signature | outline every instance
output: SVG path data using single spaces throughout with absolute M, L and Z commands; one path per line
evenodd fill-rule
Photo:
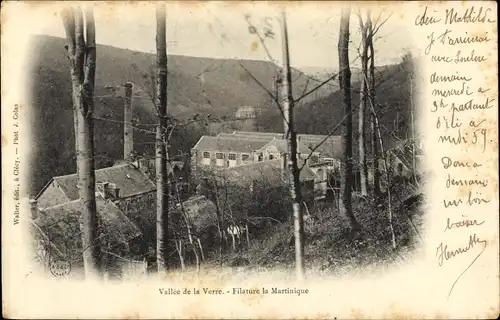
M 452 285 L 448 294 L 448 298 L 449 298 L 455 286 L 459 280 L 470 268 L 482 254 L 486 248 L 487 244 L 487 240 L 481 240 L 475 233 L 469 236 L 469 241 L 467 245 L 460 247 L 456 249 L 451 249 L 447 247 L 449 246 L 441 242 L 436 249 L 436 257 L 438 261 L 438 265 L 441 266 L 446 262 L 460 255 L 468 252 L 472 249 L 480 245 L 483 245 L 482 249 L 474 258 L 469 264 L 466 268 L 456 279 Z

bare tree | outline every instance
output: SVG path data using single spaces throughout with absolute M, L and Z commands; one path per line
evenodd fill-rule
M 302 198 L 300 186 L 300 173 L 297 162 L 297 143 L 296 132 L 294 127 L 292 86 L 289 56 L 287 23 L 284 10 L 282 13 L 282 34 L 283 56 L 283 92 L 282 90 L 283 102 L 284 126 L 287 140 L 288 154 L 289 186 L 292 202 L 294 226 L 295 247 L 296 275 L 299 280 L 304 277 L 304 231 L 302 209 Z
M 368 22 L 364 23 L 360 11 L 358 15 L 361 32 L 361 44 L 362 50 L 360 54 L 361 58 L 361 65 L 362 67 L 360 97 L 360 103 L 358 111 L 358 139 L 359 159 L 361 182 L 361 193 L 364 197 L 368 195 L 368 170 L 366 158 L 366 136 L 365 117 L 367 104 L 368 88 L 367 80 L 368 58 Z M 368 18 L 370 13 L 368 12 Z
M 167 64 L 166 41 L 166 7 L 164 3 L 158 3 L 156 9 L 156 20 L 157 24 L 156 35 L 156 46 L 157 50 L 156 67 L 157 69 L 155 103 L 159 119 L 159 124 L 156 131 L 156 171 L 157 193 L 157 270 L 161 271 L 167 268 L 168 223 L 168 211 L 169 193 L 168 188 L 167 155 L 167 147 L 165 142 L 165 138 L 167 123 Z
M 413 178 L 414 182 L 418 187 L 418 181 L 416 163 L 416 148 L 415 127 L 414 112 L 413 93 L 414 73 L 411 53 L 407 53 L 403 58 L 403 67 L 406 67 L 408 74 L 410 82 L 410 106 L 411 128 L 411 132 L 412 164 Z
M 340 89 L 342 93 L 342 103 L 346 120 L 342 136 L 344 153 L 342 169 L 342 184 L 340 193 L 342 200 L 340 206 L 340 213 L 349 220 L 350 227 L 354 230 L 358 230 L 360 227 L 353 214 L 352 209 L 352 147 L 352 122 L 351 99 L 351 73 L 349 63 L 348 44 L 349 46 L 349 30 L 350 8 L 342 8 L 341 15 L 340 30 L 338 46 L 339 56 L 339 70 L 340 68 L 339 81 Z
M 77 158 L 79 197 L 83 204 L 83 223 L 82 242 L 85 249 L 83 254 L 85 274 L 86 277 L 94 277 L 100 275 L 102 257 L 98 231 L 98 220 L 95 195 L 95 188 L 93 122 L 92 116 L 93 112 L 93 97 L 95 77 L 96 61 L 95 25 L 92 7 L 85 7 L 85 20 L 79 6 L 72 8 L 63 9 L 62 16 L 66 34 L 66 47 L 68 54 L 72 84 L 72 91 L 75 128 L 75 143 Z
M 374 195 L 376 199 L 380 200 L 381 192 L 380 181 L 381 177 L 380 162 L 380 154 L 378 142 L 381 137 L 377 136 L 380 134 L 380 129 L 377 124 L 377 116 L 375 112 L 376 99 L 375 68 L 374 36 L 378 31 L 388 20 L 393 14 L 389 14 L 384 20 L 381 20 L 382 16 L 382 12 L 373 23 L 372 20 L 370 10 L 367 13 L 367 28 L 368 32 L 367 37 L 367 41 L 369 53 L 369 59 L 370 63 L 369 70 L 369 76 L 366 72 L 364 75 L 364 79 L 368 86 L 368 99 L 371 107 L 370 118 L 371 144 L 372 148 L 372 161 L 374 181 Z
M 375 199 L 379 199 L 381 194 L 380 189 L 380 178 L 381 176 L 379 162 L 380 157 L 377 142 L 376 114 L 373 111 L 369 113 L 371 114 L 370 121 L 371 140 L 372 152 L 372 161 L 374 181 L 374 193 Z M 367 22 L 368 28 L 368 41 L 370 66 L 369 67 L 369 79 L 368 83 L 369 91 L 369 100 L 371 105 L 375 105 L 375 54 L 374 50 L 373 37 L 374 33 L 373 26 L 371 19 L 370 12 L 368 12 Z
M 389 175 L 389 167 L 386 154 L 384 150 L 384 147 L 380 130 L 379 120 L 377 115 L 373 104 L 370 104 L 372 113 L 375 121 L 375 128 L 378 134 L 378 138 L 382 156 L 383 161 L 382 161 L 384 168 L 386 184 L 387 194 L 387 205 L 389 230 L 391 234 L 391 241 L 393 249 L 396 249 L 396 238 L 394 229 L 393 224 L 392 197 L 391 188 L 391 179 Z

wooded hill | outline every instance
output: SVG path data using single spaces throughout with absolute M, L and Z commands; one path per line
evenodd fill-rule
M 32 178 L 29 190 L 31 194 L 38 192 L 51 177 L 75 172 L 74 131 L 73 126 L 69 61 L 66 54 L 64 39 L 50 36 L 34 36 L 32 40 L 30 77 L 31 81 L 32 101 L 31 123 L 33 138 Z M 270 62 L 262 61 L 202 58 L 168 55 L 168 113 L 178 118 L 189 118 L 195 113 L 231 117 L 240 106 L 249 105 L 265 108 L 272 104 L 270 97 L 252 78 L 240 63 L 268 89 L 272 90 L 273 77 L 277 72 L 276 67 Z M 155 61 L 155 55 L 102 45 L 97 45 L 97 57 L 95 99 L 95 117 L 108 119 L 95 121 L 96 168 L 108 166 L 115 160 L 122 158 L 123 150 L 123 131 L 121 121 L 123 121 L 123 98 L 119 96 L 112 98 L 106 87 L 121 86 L 129 80 L 135 84 L 134 95 L 141 95 L 140 99 L 134 99 L 134 112 L 140 126 L 147 130 L 154 128 L 151 124 L 157 122 L 155 110 L 150 98 L 151 92 L 150 70 Z M 196 142 L 204 131 L 204 126 L 194 126 L 173 137 L 172 148 L 174 153 L 189 150 Z M 154 142 L 154 135 L 143 132 L 135 132 L 135 146 L 138 152 L 147 153 L 153 150 Z M 307 80 L 304 74 L 294 69 L 293 79 L 296 92 L 302 92 Z M 328 89 L 319 90 L 319 96 L 329 94 Z M 153 34 L 150 41 L 154 41 Z
M 240 106 L 249 105 L 261 107 L 264 115 L 260 120 L 262 131 L 281 131 L 283 122 L 277 108 L 268 95 L 242 67 L 240 63 L 271 92 L 273 77 L 278 72 L 272 63 L 263 61 L 200 58 L 168 55 L 168 110 L 170 115 L 180 118 L 189 118 L 195 113 L 231 117 Z M 32 146 L 31 177 L 29 188 L 30 194 L 35 194 L 54 176 L 69 174 L 76 171 L 74 144 L 74 133 L 70 74 L 64 39 L 50 36 L 34 36 L 32 42 L 30 78 L 31 99 L 33 108 L 30 113 L 33 142 Z M 135 83 L 134 92 L 141 98 L 134 98 L 134 115 L 141 130 L 134 133 L 135 148 L 138 153 L 154 155 L 154 134 L 147 131 L 154 131 L 156 112 L 150 98 L 150 71 L 156 55 L 101 45 L 97 46 L 97 55 L 95 102 L 95 158 L 96 168 L 107 167 L 123 157 L 123 100 L 121 96 L 112 97 L 107 87 L 121 86 L 128 81 Z M 296 108 L 295 117 L 299 133 L 324 134 L 343 117 L 337 80 L 330 85 L 326 85 L 301 101 Z M 381 112 L 381 125 L 392 125 L 397 109 L 403 110 L 403 118 L 408 120 L 409 82 L 403 67 L 396 65 L 378 69 L 377 103 L 388 104 L 387 111 Z M 188 151 L 207 130 L 203 123 L 182 129 L 171 139 L 172 154 Z M 300 71 L 293 69 L 294 97 L 300 96 L 306 85 L 312 88 L 319 83 L 310 80 Z M 353 107 L 359 103 L 358 85 L 353 83 Z
M 376 67 L 376 111 L 379 118 L 382 136 L 388 148 L 395 141 L 409 137 L 411 128 L 410 101 L 410 82 L 409 73 L 415 62 L 410 60 L 399 64 Z M 331 82 L 326 86 L 333 92 L 327 96 L 311 102 L 302 102 L 296 105 L 295 114 L 295 124 L 298 132 L 306 134 L 328 134 L 344 117 L 344 112 L 342 108 L 338 80 Z M 352 70 L 353 75 L 351 79 L 353 116 L 353 133 L 355 138 L 357 131 L 357 123 L 360 94 L 360 84 L 355 75 L 358 71 Z M 279 132 L 283 130 L 283 124 L 280 113 L 274 108 L 266 111 L 260 120 L 263 126 Z M 342 131 L 341 125 L 333 135 L 340 135 Z M 366 111 L 372 111 L 369 103 Z M 369 121 L 368 115 L 365 120 Z M 358 142 L 354 138 L 354 143 Z M 354 152 L 358 151 L 354 147 Z

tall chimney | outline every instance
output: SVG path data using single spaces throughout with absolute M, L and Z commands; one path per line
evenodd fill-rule
M 124 110 L 124 160 L 130 160 L 133 152 L 133 132 L 132 119 L 133 115 L 132 102 L 132 91 L 133 85 L 129 81 L 124 85 L 125 89 Z

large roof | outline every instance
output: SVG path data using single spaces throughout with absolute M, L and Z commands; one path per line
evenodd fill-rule
M 140 168 L 140 170 L 148 175 L 153 180 L 156 174 L 156 159 L 142 159 L 134 161 L 132 164 L 135 168 Z M 176 172 L 174 170 L 176 166 L 180 170 L 184 170 L 185 163 L 184 161 L 170 160 L 167 163 L 167 170 L 169 175 Z M 118 160 L 115 164 L 115 167 L 129 162 L 122 160 Z
M 251 181 L 256 180 L 270 183 L 272 185 L 281 185 L 283 182 L 281 172 L 281 159 L 274 160 L 264 161 L 223 169 L 227 178 L 234 181 Z M 317 176 L 306 166 L 300 171 L 300 181 L 314 180 Z M 299 168 L 303 165 L 299 164 Z
M 212 225 L 216 224 L 217 214 L 216 207 L 214 203 L 202 195 L 198 196 L 191 197 L 185 201 L 182 204 L 191 225 L 198 229 L 206 227 Z
M 233 136 L 242 137 L 240 136 L 252 138 L 250 137 L 265 138 L 271 139 L 274 138 L 284 138 L 284 133 L 263 132 L 241 131 L 234 131 L 234 132 L 230 134 Z
M 314 150 L 319 152 L 322 156 L 336 158 L 340 158 L 342 155 L 342 136 L 334 136 L 306 134 L 297 134 L 297 137 L 300 142 L 311 150 L 321 143 L 321 145 Z M 260 132 L 235 131 L 230 135 L 238 137 L 245 137 L 248 139 L 257 138 L 280 139 L 284 139 L 284 133 Z
M 254 133 L 250 132 L 249 134 L 244 134 L 224 133 L 220 133 L 216 136 L 218 137 L 225 138 L 242 139 L 251 140 L 261 141 L 265 141 L 267 142 L 274 138 L 281 139 L 282 139 L 283 135 L 284 134 L 278 134 L 258 133 Z
M 267 148 L 273 146 L 280 152 L 283 153 L 287 153 L 288 151 L 287 141 L 283 139 L 273 139 L 264 146 L 258 151 L 262 151 Z M 310 148 L 300 141 L 299 141 L 297 145 L 297 151 L 300 153 L 308 154 L 312 151 L 311 150 Z
M 340 158 L 342 155 L 342 137 L 340 136 L 313 135 L 310 134 L 298 134 L 299 141 L 309 147 L 310 149 L 314 149 L 318 144 L 319 146 L 314 150 L 325 156 L 335 158 Z
M 240 152 L 252 152 L 259 149 L 265 145 L 270 140 L 265 140 L 241 139 L 237 137 L 222 137 L 202 136 L 198 142 L 192 149 L 199 150 L 213 151 Z
M 232 133 L 219 133 L 217 137 L 203 136 L 198 142 L 193 149 L 199 150 L 216 151 L 225 151 L 250 152 L 261 149 L 264 146 L 274 140 L 279 142 L 271 142 L 277 146 L 279 150 L 286 150 L 286 144 L 283 133 L 263 132 L 235 131 Z M 341 136 L 312 135 L 313 134 L 298 134 L 297 137 L 299 141 L 299 152 L 305 153 L 300 150 L 311 150 L 319 145 L 314 151 L 319 152 L 322 157 L 340 158 L 342 155 L 342 140 Z
M 107 182 L 116 184 L 119 189 L 120 187 L 120 197 L 123 198 L 156 190 L 156 187 L 152 181 L 140 170 L 130 164 L 123 164 L 101 169 L 95 171 L 96 182 Z M 56 181 L 70 200 L 77 200 L 79 196 L 77 185 L 78 179 L 77 174 L 72 174 L 70 175 L 54 177 L 53 180 Z
M 81 243 L 81 227 L 83 204 L 81 200 L 76 200 L 44 209 L 39 211 L 38 216 L 33 222 L 44 235 L 50 235 L 50 241 L 62 252 L 66 255 L 69 254 L 75 258 L 79 256 L 74 254 L 79 252 L 81 257 L 82 244 Z M 97 211 L 101 227 L 99 231 L 110 244 L 125 243 L 142 234 L 139 228 L 133 223 L 110 201 L 100 198 L 96 199 Z

